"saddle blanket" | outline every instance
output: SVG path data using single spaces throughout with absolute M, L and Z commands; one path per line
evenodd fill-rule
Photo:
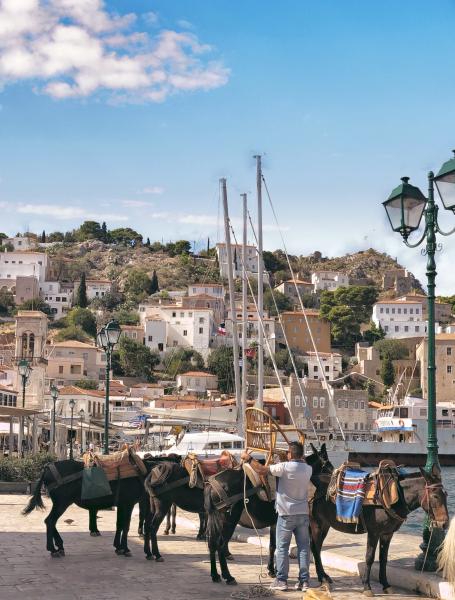
M 336 499 L 336 519 L 341 522 L 348 523 L 358 523 L 359 518 L 365 496 L 366 478 L 369 475 L 364 471 L 346 467 L 341 473 L 338 481 Z
M 143 476 L 147 475 L 147 470 L 141 458 L 130 448 L 126 448 L 125 450 L 105 456 L 95 455 L 95 464 L 103 469 L 106 475 L 108 481 Z

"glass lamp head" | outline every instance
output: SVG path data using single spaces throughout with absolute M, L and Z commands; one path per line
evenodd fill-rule
M 414 231 L 418 229 L 423 215 L 427 200 L 419 188 L 408 183 L 409 177 L 402 177 L 402 183 L 393 190 L 387 200 L 383 204 L 393 231 L 399 232 L 405 240 Z
M 74 399 L 70 399 L 69 404 L 70 407 L 73 411 L 75 406 L 76 404 L 76 403 Z
M 51 396 L 54 399 L 52 400 L 57 400 L 59 393 L 58 388 L 54 385 L 52 385 L 50 390 Z
M 118 342 L 121 334 L 121 330 L 120 326 L 118 322 L 113 320 L 106 325 L 105 330 L 107 337 L 108 342 L 111 347 L 115 346 Z
M 22 359 L 18 364 L 18 370 L 20 375 L 25 379 L 29 377 L 31 369 L 28 361 L 24 359 Z
M 455 149 L 454 152 L 454 157 L 444 163 L 434 179 L 435 184 L 445 209 L 453 211 L 455 214 Z

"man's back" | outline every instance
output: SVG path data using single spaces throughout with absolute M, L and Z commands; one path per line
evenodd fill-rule
M 279 515 L 287 515 L 308 514 L 308 487 L 312 472 L 311 467 L 301 460 L 289 460 L 291 461 L 275 464 L 277 465 L 270 465 L 270 472 L 279 478 L 277 489 L 276 507 Z

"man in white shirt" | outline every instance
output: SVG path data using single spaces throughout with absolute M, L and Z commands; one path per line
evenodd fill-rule
M 276 534 L 276 542 L 277 580 L 271 585 L 272 589 L 284 591 L 288 589 L 287 583 L 289 568 L 289 550 L 292 534 L 294 534 L 298 550 L 299 572 L 299 580 L 295 586 L 295 590 L 307 590 L 309 583 L 309 524 L 308 487 L 312 473 L 311 467 L 305 462 L 303 446 L 298 442 L 292 442 L 289 447 L 287 461 L 267 467 L 252 459 L 246 451 L 242 455 L 243 460 L 249 462 L 254 470 L 261 475 L 271 474 L 279 478 L 276 497 L 276 508 L 278 515 Z

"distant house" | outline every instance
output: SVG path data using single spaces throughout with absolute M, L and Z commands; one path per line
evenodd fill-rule
M 86 279 L 86 283 L 87 297 L 90 301 L 96 298 L 101 298 L 112 291 L 113 284 L 111 280 L 93 279 Z M 77 294 L 80 285 L 80 281 L 74 283 L 74 294 Z
M 336 271 L 317 271 L 312 273 L 311 278 L 314 288 L 315 293 L 325 290 L 330 291 L 334 291 L 340 287 L 349 287 L 349 278 L 347 274 Z
M 104 353 L 93 344 L 89 344 L 73 340 L 58 342 L 46 346 L 45 355 L 48 362 L 47 367 L 47 376 L 49 380 L 53 381 L 58 385 L 70 385 L 75 382 L 82 379 L 88 379 L 97 381 L 105 379 L 105 372 L 106 358 Z
M 387 337 L 396 339 L 414 337 L 425 337 L 427 333 L 427 323 L 424 319 L 423 312 L 423 304 L 421 300 L 417 299 L 413 300 L 392 300 L 380 301 L 373 305 L 372 316 L 372 320 L 378 327 L 381 326 Z
M 275 287 L 275 290 L 283 294 L 288 298 L 295 304 L 299 305 L 299 294 L 302 298 L 305 295 L 312 294 L 314 291 L 314 284 L 310 281 L 297 280 L 294 282 L 293 280 L 289 280 L 282 283 Z M 296 286 L 299 293 L 300 294 L 297 293 Z
M 145 343 L 145 334 L 143 325 L 121 325 L 122 335 L 140 343 L 143 344 Z
M 218 386 L 218 379 L 216 375 L 200 371 L 192 371 L 177 375 L 177 386 L 186 394 L 206 394 L 208 391 L 217 390 Z

